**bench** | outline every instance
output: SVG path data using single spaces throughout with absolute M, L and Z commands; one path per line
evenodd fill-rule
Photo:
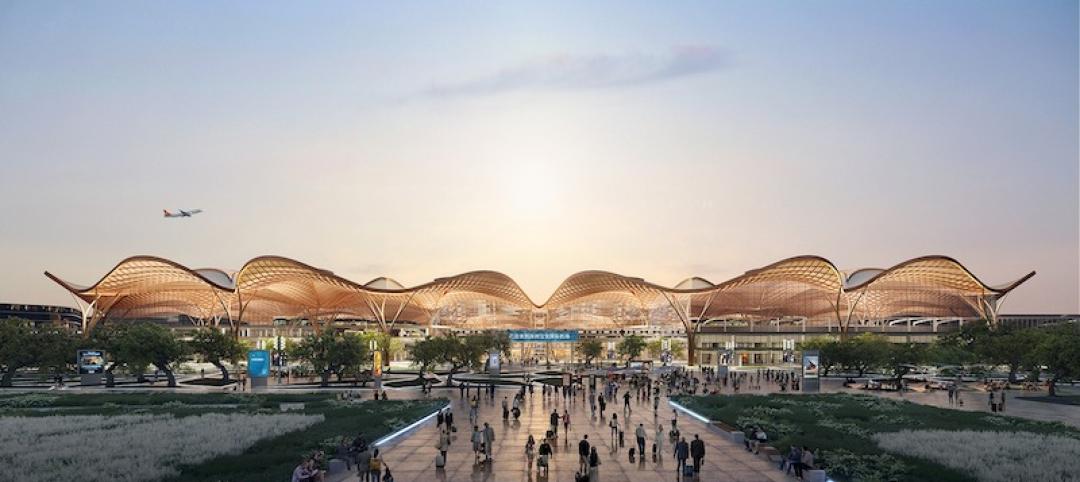
M 826 482 L 828 479 L 826 472 L 824 470 L 816 469 L 809 469 L 803 471 L 803 480 L 806 482 Z
M 715 427 L 730 441 L 739 445 L 744 445 L 745 434 L 741 431 L 721 421 L 714 421 L 710 423 Z
M 328 469 L 325 474 L 323 481 L 326 482 L 335 482 L 342 481 L 348 478 L 351 474 L 347 467 L 348 465 L 346 461 L 334 458 L 331 458 L 328 462 Z
M 784 458 L 780 451 L 770 445 L 764 444 L 760 444 L 758 447 L 759 454 L 764 455 L 770 462 L 777 463 Z

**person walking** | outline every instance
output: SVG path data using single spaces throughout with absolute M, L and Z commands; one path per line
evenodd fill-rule
M 549 459 L 552 453 L 552 449 L 550 445 L 549 441 L 546 437 L 541 443 L 538 452 L 539 456 L 538 469 L 538 473 L 542 470 L 546 476 L 547 475 L 550 462 Z
M 613 443 L 615 442 L 617 437 L 619 428 L 618 423 L 617 414 L 613 414 L 609 426 L 611 431 L 611 435 Z
M 485 459 L 485 461 L 492 461 L 493 445 L 495 438 L 495 433 L 493 428 L 486 421 L 484 424 L 483 436 Z
M 379 449 L 374 449 L 369 464 L 369 470 L 368 474 L 371 482 L 378 482 L 382 473 L 383 462 L 379 454 L 380 454 Z
M 369 477 L 371 453 L 366 445 L 357 453 L 356 460 L 357 470 L 358 476 L 361 482 L 368 481 Z
M 630 402 L 631 398 L 629 391 L 628 391 L 623 395 L 624 401 L 624 412 L 628 412 L 632 411 Z
M 664 433 L 662 425 L 658 424 L 656 428 L 654 442 L 656 456 L 659 458 L 662 458 Z
M 552 433 L 557 436 L 558 432 L 558 426 L 560 421 L 560 417 L 556 409 L 554 409 L 549 417 L 549 421 L 551 428 Z
M 443 462 L 445 463 L 447 452 L 450 445 L 450 432 L 448 428 L 445 430 L 441 430 L 438 443 L 438 449 L 443 458 Z
M 579 462 L 579 470 L 583 473 L 589 469 L 589 464 L 590 444 L 588 441 L 588 435 L 586 434 L 578 444 Z
M 598 453 L 595 447 L 592 447 L 589 455 L 588 466 L 589 482 L 599 482 L 599 474 L 598 470 L 601 463 L 599 459 Z
M 501 402 L 502 410 L 502 416 L 503 420 L 508 420 L 509 416 L 509 405 L 508 400 L 505 395 Z
M 638 448 L 638 452 L 641 457 L 642 461 L 644 461 L 645 454 L 646 436 L 646 432 L 643 426 L 640 422 L 635 432 L 635 435 Z
M 684 471 L 686 466 L 686 462 L 689 455 L 689 446 L 685 438 L 681 438 L 676 444 L 675 449 L 675 454 L 677 461 L 677 465 L 676 467 L 677 473 L 682 474 Z
M 474 454 L 474 463 L 479 462 L 479 455 L 483 448 L 482 446 L 484 441 L 483 436 L 478 426 L 474 425 L 472 434 L 470 440 L 472 442 L 472 446 Z
M 567 410 L 565 408 L 562 416 L 562 420 L 564 429 L 564 435 L 568 437 L 570 430 L 570 417 Z
M 700 471 L 702 461 L 705 454 L 705 447 L 703 442 L 696 433 L 693 440 L 690 445 L 690 454 L 693 460 L 694 473 L 699 473 Z
M 602 394 L 597 394 L 597 402 L 599 406 L 600 416 L 601 420 L 605 417 L 604 412 L 606 408 L 606 401 Z
M 530 434 L 526 443 L 525 449 L 525 453 L 528 463 L 528 467 L 531 468 L 533 464 L 533 461 L 536 443 L 534 437 Z
M 470 423 L 475 425 L 477 421 L 478 413 L 478 399 L 475 394 L 470 401 L 470 416 L 469 414 Z

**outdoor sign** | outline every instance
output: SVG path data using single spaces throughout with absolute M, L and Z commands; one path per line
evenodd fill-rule
M 381 379 L 383 372 L 382 365 L 382 352 L 379 350 L 375 350 L 373 353 L 373 363 L 372 376 L 376 379 Z
M 252 350 L 248 352 L 248 376 L 251 378 L 265 378 L 269 376 L 270 362 L 270 355 L 268 351 L 264 350 Z
M 579 333 L 575 330 L 508 330 L 509 337 L 512 342 L 542 342 L 546 343 L 555 342 L 575 342 L 579 340 Z
M 820 388 L 819 372 L 820 368 L 820 353 L 816 350 L 808 350 L 803 352 L 802 357 L 802 392 L 818 392 Z
M 77 350 L 77 360 L 78 372 L 80 375 L 91 374 L 99 374 L 104 372 L 105 359 L 103 351 L 99 350 Z
M 804 354 L 803 359 L 803 377 L 809 379 L 818 378 L 819 364 L 820 362 L 819 355 L 815 353 L 816 354 Z
M 501 368 L 501 362 L 500 353 L 496 351 L 489 352 L 488 365 L 488 371 L 490 375 L 496 376 L 500 374 Z

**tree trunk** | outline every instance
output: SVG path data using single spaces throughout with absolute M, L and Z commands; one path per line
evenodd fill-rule
M 1053 377 L 1048 380 L 1048 395 L 1052 397 L 1056 396 L 1056 385 L 1057 381 L 1056 377 Z
M 695 334 L 692 329 L 687 331 L 687 349 L 688 357 L 687 366 L 692 366 L 696 365 L 696 361 L 695 357 L 696 353 L 696 332 Z
M 3 375 L 2 379 L 0 379 L 0 386 L 7 387 L 12 387 L 13 378 L 15 374 L 16 368 L 12 367 L 5 371 Z
M 1007 380 L 1011 384 L 1016 382 L 1016 375 L 1019 368 L 1019 364 L 1013 365 L 1015 364 L 1009 364 L 1009 372 Z
M 154 365 L 160 370 L 165 373 L 168 382 L 167 386 L 174 389 L 177 385 L 175 375 L 172 370 L 168 365 L 163 363 L 161 364 L 155 363 Z
M 216 362 L 212 361 L 210 362 L 221 371 L 222 375 L 223 383 L 230 383 L 230 376 L 228 371 L 220 361 Z

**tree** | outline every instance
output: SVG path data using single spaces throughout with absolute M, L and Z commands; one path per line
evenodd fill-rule
M 1057 396 L 1056 387 L 1059 381 L 1080 378 L 1080 325 L 1070 323 L 1051 327 L 1044 330 L 1038 330 L 1034 337 L 1038 340 L 1033 352 L 1035 357 L 1044 367 L 1049 376 L 1048 381 L 1048 391 L 1050 396 Z
M 306 361 L 312 365 L 315 371 L 320 373 L 320 386 L 328 386 L 331 375 L 336 374 L 340 380 L 345 373 L 358 373 L 361 367 L 370 360 L 371 355 L 368 345 L 360 335 L 339 333 L 329 329 L 316 334 L 308 335 L 295 345 L 289 347 L 289 355 Z
M 649 357 L 653 359 L 658 359 L 662 356 L 663 350 L 663 344 L 662 340 L 658 339 L 650 340 L 646 345 L 646 351 Z
M 410 358 L 414 364 L 419 366 L 421 379 L 425 372 L 430 371 L 432 367 L 444 360 L 442 351 L 443 347 L 439 339 L 430 337 L 417 341 L 407 347 L 407 351 Z
M 845 339 L 839 342 L 841 346 L 841 358 L 846 358 L 846 368 L 850 370 L 856 370 L 861 378 L 866 372 L 882 365 L 890 349 L 890 343 L 884 336 L 868 333 L 864 333 L 857 336 Z
M 687 343 L 682 340 L 678 339 L 671 339 L 669 343 L 669 350 L 673 358 L 680 358 L 686 355 L 687 347 Z
M 901 382 L 904 376 L 910 372 L 917 365 L 924 361 L 926 352 L 926 345 L 918 343 L 887 343 L 889 345 L 884 357 L 884 365 L 890 369 L 895 379 L 898 388 L 902 386 Z
M 230 375 L 224 365 L 225 361 L 236 365 L 244 356 L 245 348 L 241 342 L 230 334 L 226 334 L 214 328 L 204 328 L 196 332 L 189 344 L 194 353 L 200 355 L 208 362 L 212 364 L 221 371 L 224 384 L 230 382 Z
M 580 341 L 578 346 L 580 352 L 585 359 L 585 365 L 591 365 L 592 360 L 601 356 L 604 348 L 602 342 L 594 338 L 593 338 Z
M 140 323 L 117 325 L 110 334 L 109 345 L 105 348 L 117 363 L 125 363 L 131 366 L 144 367 L 148 365 L 153 365 L 167 376 L 169 387 L 176 387 L 176 381 L 173 366 L 186 358 L 190 348 L 176 338 L 170 330 L 155 323 L 144 322 Z
M 29 320 L 13 318 L 0 321 L 0 364 L 3 370 L 3 375 L 0 381 L 0 386 L 10 387 L 17 370 L 31 365 L 36 361 L 32 350 L 27 349 L 33 345 L 33 331 Z
M 616 351 L 622 355 L 627 357 L 627 366 L 629 365 L 629 361 L 640 356 L 646 345 L 646 343 L 643 337 L 638 335 L 626 335 L 616 346 Z

